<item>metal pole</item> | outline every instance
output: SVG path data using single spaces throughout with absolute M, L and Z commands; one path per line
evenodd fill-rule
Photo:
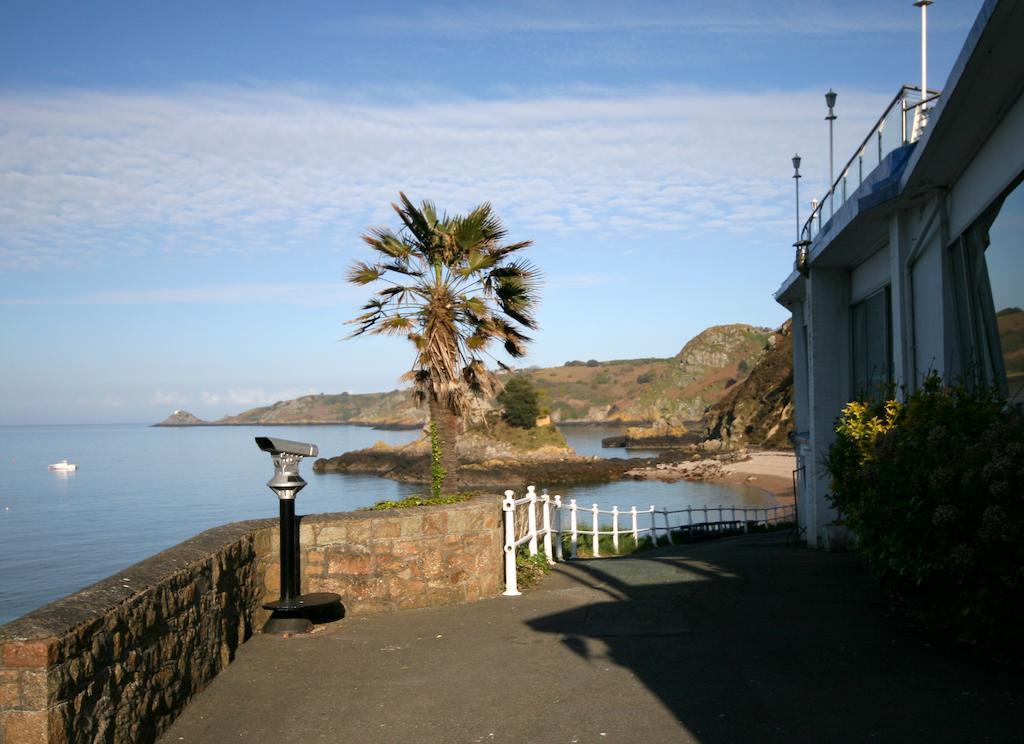
M 835 92 L 830 89 L 825 95 L 828 108 L 828 114 L 825 119 L 829 122 L 829 189 L 830 211 L 830 219 L 834 214 L 834 186 L 835 182 L 834 175 L 834 134 L 833 123 L 837 117 L 834 113 L 834 107 L 837 96 Z
M 918 0 L 913 4 L 921 9 L 921 94 L 923 99 L 928 98 L 927 77 L 927 8 L 934 0 Z M 922 113 L 927 108 L 927 104 L 921 104 Z
M 281 593 L 280 602 L 292 604 L 299 597 L 299 565 L 297 560 L 297 526 L 295 518 L 295 499 L 280 499 L 280 571 Z
M 799 244 L 801 237 L 801 230 L 799 210 L 800 201 L 799 192 L 799 180 L 801 177 L 799 170 L 801 160 L 799 154 L 793 156 L 792 160 L 795 172 L 793 177 L 795 181 L 796 207 L 796 240 Z

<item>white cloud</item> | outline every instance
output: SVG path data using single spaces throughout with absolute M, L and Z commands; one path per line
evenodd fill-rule
M 161 288 L 142 290 L 120 290 L 99 292 L 55 298 L 0 298 L 0 306 L 41 305 L 117 305 L 200 304 L 236 305 L 257 303 L 266 304 L 278 302 L 294 305 L 321 307 L 340 305 L 354 296 L 352 286 L 341 283 L 274 283 L 263 284 L 212 285 L 195 287 Z
M 329 31 L 343 35 L 357 33 L 377 36 L 415 33 L 451 35 L 508 33 L 593 34 L 642 31 L 669 34 L 694 34 L 724 36 L 753 36 L 784 35 L 789 39 L 812 36 L 869 33 L 904 34 L 918 29 L 919 14 L 909 7 L 895 15 L 890 4 L 861 2 L 852 14 L 847 4 L 828 4 L 778 0 L 768 4 L 761 0 L 697 0 L 665 2 L 587 3 L 587 12 L 582 14 L 578 3 L 547 1 L 541 3 L 526 1 L 496 4 L 464 3 L 439 7 L 425 6 L 409 9 L 400 14 L 370 14 L 329 25 Z M 929 19 L 933 32 L 952 26 L 959 28 L 976 8 L 972 2 L 969 7 L 954 6 Z
M 825 172 L 820 92 L 711 93 L 688 88 L 624 95 L 608 91 L 500 101 L 454 99 L 385 104 L 341 101 L 309 90 L 207 89 L 158 94 L 78 92 L 0 94 L 0 265 L 33 267 L 101 261 L 158 252 L 206 253 L 298 250 L 315 243 L 356 247 L 358 234 L 369 224 L 393 221 L 387 206 L 401 190 L 458 211 L 489 198 L 509 224 L 512 238 L 588 233 L 622 237 L 646 230 L 696 233 L 728 224 L 731 231 L 763 230 L 791 218 L 789 159 L 798 148 L 804 157 L 804 188 L 815 192 L 813 174 Z M 104 293 L 76 300 L 108 303 L 175 302 L 195 291 L 214 302 L 255 291 L 242 285 L 215 299 L 223 288 Z M 884 104 L 885 95 L 843 91 L 842 131 L 865 132 Z
M 268 392 L 261 388 L 241 388 L 218 392 L 202 391 L 203 402 L 209 406 L 217 406 L 228 405 L 248 407 L 269 405 L 279 401 L 288 400 L 317 393 L 315 389 L 301 389 L 291 388 Z

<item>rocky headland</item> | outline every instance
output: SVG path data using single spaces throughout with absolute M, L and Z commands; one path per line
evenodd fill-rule
M 457 447 L 459 462 L 459 483 L 461 487 L 472 488 L 506 484 L 512 482 L 566 485 L 576 483 L 598 483 L 616 479 L 629 470 L 643 466 L 653 460 L 641 458 L 632 459 L 587 457 L 576 454 L 553 426 L 510 432 L 509 427 L 492 427 L 492 431 L 471 431 L 460 436 Z M 313 470 L 319 473 L 358 473 L 375 474 L 406 482 L 427 482 L 429 471 L 429 440 L 424 436 L 407 445 L 393 446 L 379 442 L 372 447 L 314 461 Z

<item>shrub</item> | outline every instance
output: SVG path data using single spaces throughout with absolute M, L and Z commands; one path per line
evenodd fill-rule
M 984 643 L 1009 643 L 1018 654 L 1024 649 L 1024 418 L 1019 411 L 1008 408 L 994 390 L 944 386 L 934 374 L 903 405 L 893 400 L 879 403 L 853 402 L 846 407 L 836 427 L 837 438 L 825 462 L 833 479 L 831 500 L 875 570 L 890 586 L 921 608 L 930 621 L 964 639 Z
M 594 367 L 599 366 L 599 362 L 595 359 L 591 359 L 586 362 L 586 366 L 589 367 Z
M 475 493 L 460 493 L 434 497 L 410 496 L 398 501 L 388 500 L 377 502 L 372 506 L 362 508 L 367 511 L 376 510 L 399 509 L 434 505 L 459 503 L 474 498 Z
M 552 568 L 543 552 L 539 551 L 536 555 L 530 555 L 528 548 L 525 544 L 518 547 L 516 554 L 516 581 L 518 588 L 523 589 L 528 588 L 536 583 L 546 575 Z
M 534 428 L 540 412 L 538 394 L 531 381 L 526 376 L 517 376 L 510 379 L 498 397 L 498 402 L 504 407 L 503 418 L 509 425 L 526 429 Z
M 653 372 L 642 372 L 636 379 L 637 384 L 649 384 L 654 380 L 655 376 Z

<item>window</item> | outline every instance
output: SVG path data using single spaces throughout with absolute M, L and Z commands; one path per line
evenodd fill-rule
M 1017 184 L 995 202 L 962 236 L 960 247 L 958 319 L 963 347 L 962 360 L 968 381 L 975 380 L 999 386 L 1011 402 L 1024 403 L 1024 190 L 1019 179 Z
M 890 289 L 885 287 L 851 307 L 852 370 L 853 398 L 880 399 L 889 394 L 893 378 L 891 311 Z

